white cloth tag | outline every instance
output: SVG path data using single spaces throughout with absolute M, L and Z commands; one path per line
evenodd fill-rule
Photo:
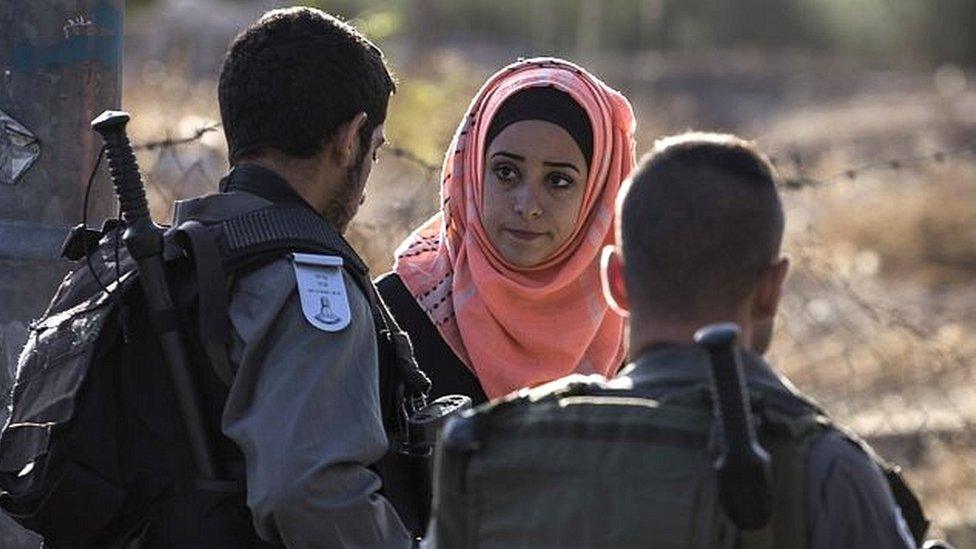
M 293 264 L 304 317 L 319 330 L 330 332 L 337 332 L 349 325 L 351 318 L 347 292 L 342 272 L 343 261 L 341 257 L 325 255 L 293 253 Z

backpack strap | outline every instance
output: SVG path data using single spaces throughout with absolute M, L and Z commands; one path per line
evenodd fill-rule
M 768 529 L 774 547 L 788 547 L 802 549 L 808 547 L 809 535 L 807 500 L 808 458 L 813 440 L 822 434 L 826 426 L 821 415 L 814 409 L 797 416 L 761 401 L 758 406 L 761 423 L 760 430 L 764 445 L 771 455 L 773 480 L 773 505 L 774 513 Z
M 226 349 L 228 330 L 228 303 L 227 278 L 217 242 L 211 230 L 198 221 L 186 221 L 176 230 L 175 237 L 180 245 L 191 254 L 195 267 L 196 282 L 198 291 L 198 326 L 200 341 L 207 355 L 208 361 L 219 379 L 228 387 L 232 384 L 234 373 Z
M 348 263 L 358 284 L 362 285 L 362 278 L 368 271 L 366 265 L 345 240 L 321 217 L 306 207 L 274 205 L 251 211 L 218 224 L 218 243 L 225 268 L 229 271 L 234 271 L 242 264 L 246 265 L 249 260 L 262 257 L 268 253 L 299 252 L 303 251 L 332 253 L 343 257 L 344 265 Z M 371 293 L 362 288 L 366 295 Z
M 369 302 L 379 332 L 387 331 L 394 348 L 396 369 L 407 389 L 415 397 L 425 396 L 430 386 L 430 381 L 413 360 L 412 349 L 408 336 L 399 327 L 377 293 L 369 278 L 367 266 L 346 241 L 321 217 L 306 207 L 274 205 L 249 212 L 221 223 L 218 238 L 223 265 L 227 271 L 238 270 L 257 259 L 284 252 L 311 252 L 336 254 L 342 257 L 344 266 L 360 288 Z
M 890 487 L 896 503 L 899 507 L 913 537 L 920 548 L 925 541 L 925 537 L 928 532 L 931 522 L 926 516 L 920 502 L 919 498 L 907 484 L 902 476 L 900 467 L 885 461 L 881 466 Z
M 349 244 L 318 215 L 305 207 L 272 205 L 208 226 L 193 220 L 185 222 L 172 232 L 172 238 L 194 261 L 199 300 L 198 318 L 201 343 L 217 376 L 229 387 L 233 380 L 234 372 L 226 351 L 228 316 L 228 279 L 236 273 L 278 258 L 289 252 L 327 253 L 341 256 L 346 269 L 369 302 L 377 332 L 390 340 L 396 373 L 404 385 L 409 405 L 418 409 L 424 405 L 431 383 L 415 362 L 409 337 L 400 328 L 381 300 L 369 279 L 367 266 Z
M 375 308 L 379 313 L 383 324 L 389 335 L 393 354 L 392 361 L 406 391 L 411 414 L 417 412 L 426 405 L 426 399 L 432 384 L 430 378 L 419 367 L 414 357 L 412 344 L 408 334 L 402 330 L 379 295 L 375 292 L 374 296 L 377 302 Z
M 209 225 L 193 220 L 187 221 L 167 234 L 168 238 L 194 262 L 198 300 L 198 333 L 200 342 L 216 375 L 229 388 L 235 373 L 226 349 L 229 322 L 228 309 L 229 282 L 236 273 L 276 259 L 289 252 L 327 253 L 341 256 L 345 267 L 373 305 L 366 266 L 347 243 L 330 228 L 327 222 L 306 207 L 275 205 L 251 211 L 230 219 Z M 179 257 L 179 253 L 170 253 L 170 258 Z

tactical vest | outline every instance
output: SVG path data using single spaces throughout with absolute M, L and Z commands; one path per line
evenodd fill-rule
M 711 398 L 708 387 L 695 388 L 660 401 L 611 387 L 591 377 L 574 376 L 474 410 L 448 423 L 436 459 L 432 532 L 437 548 L 534 547 L 656 547 L 673 549 L 740 548 L 744 549 L 805 548 L 808 544 L 806 504 L 807 457 L 811 443 L 833 426 L 820 410 L 788 393 L 751 391 L 760 442 L 771 455 L 774 511 L 768 527 L 754 532 L 739 532 L 720 506 L 714 462 L 718 448 L 718 425 L 711 410 Z M 914 534 L 920 541 L 927 525 L 917 501 L 901 480 L 896 469 L 883 462 L 858 438 L 849 439 L 882 466 Z
M 219 481 L 201 481 L 196 473 L 171 382 L 149 322 L 134 262 L 118 240 L 122 227 L 108 226 L 90 254 L 76 241 L 65 251 L 83 263 L 66 277 L 44 315 L 33 324 L 19 362 L 10 418 L 0 437 L 0 507 L 20 524 L 41 534 L 49 547 L 133 546 L 140 547 L 257 547 L 268 545 L 257 537 L 246 502 L 243 456 L 234 442 L 220 434 L 221 415 L 234 372 L 225 352 L 228 335 L 227 302 L 231 279 L 292 252 L 322 253 L 342 256 L 344 267 L 369 300 L 379 344 L 382 417 L 391 441 L 391 450 L 375 468 L 383 478 L 385 494 L 408 527 L 419 536 L 426 522 L 427 468 L 422 457 L 401 451 L 407 443 L 407 414 L 422 402 L 429 383 L 413 361 L 407 339 L 386 312 L 369 279 L 366 267 L 344 240 L 310 209 L 291 206 L 269 206 L 208 226 L 191 220 L 165 235 L 167 272 L 176 308 L 165 321 L 179 324 L 190 347 L 195 387 L 201 397 L 206 431 L 217 438 L 217 456 L 222 474 Z

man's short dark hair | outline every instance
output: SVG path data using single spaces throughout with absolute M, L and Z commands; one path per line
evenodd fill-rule
M 727 311 L 739 305 L 753 292 L 760 271 L 778 257 L 784 229 L 784 214 L 776 187 L 777 177 L 774 168 L 753 144 L 731 135 L 703 133 L 687 133 L 658 141 L 632 175 L 619 201 L 620 237 L 626 268 L 625 277 L 631 308 L 674 320 L 694 320 L 705 314 Z
M 270 11 L 235 38 L 221 68 L 218 91 L 222 122 L 227 140 L 231 163 L 265 149 L 276 149 L 292 157 L 306 158 L 321 152 L 339 126 L 361 111 L 367 113 L 367 121 L 360 135 L 362 144 L 367 148 L 373 130 L 384 121 L 390 94 L 395 90 L 395 84 L 383 60 L 382 52 L 352 27 L 317 9 L 298 7 Z

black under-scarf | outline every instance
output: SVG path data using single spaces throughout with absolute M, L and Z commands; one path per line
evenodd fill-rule
M 499 133 L 513 123 L 529 120 L 541 120 L 555 124 L 563 128 L 574 139 L 581 151 L 588 167 L 592 163 L 593 141 L 592 127 L 586 111 L 569 95 L 553 87 L 536 87 L 523 90 L 506 99 L 492 119 L 487 132 L 485 142 L 487 148 Z

